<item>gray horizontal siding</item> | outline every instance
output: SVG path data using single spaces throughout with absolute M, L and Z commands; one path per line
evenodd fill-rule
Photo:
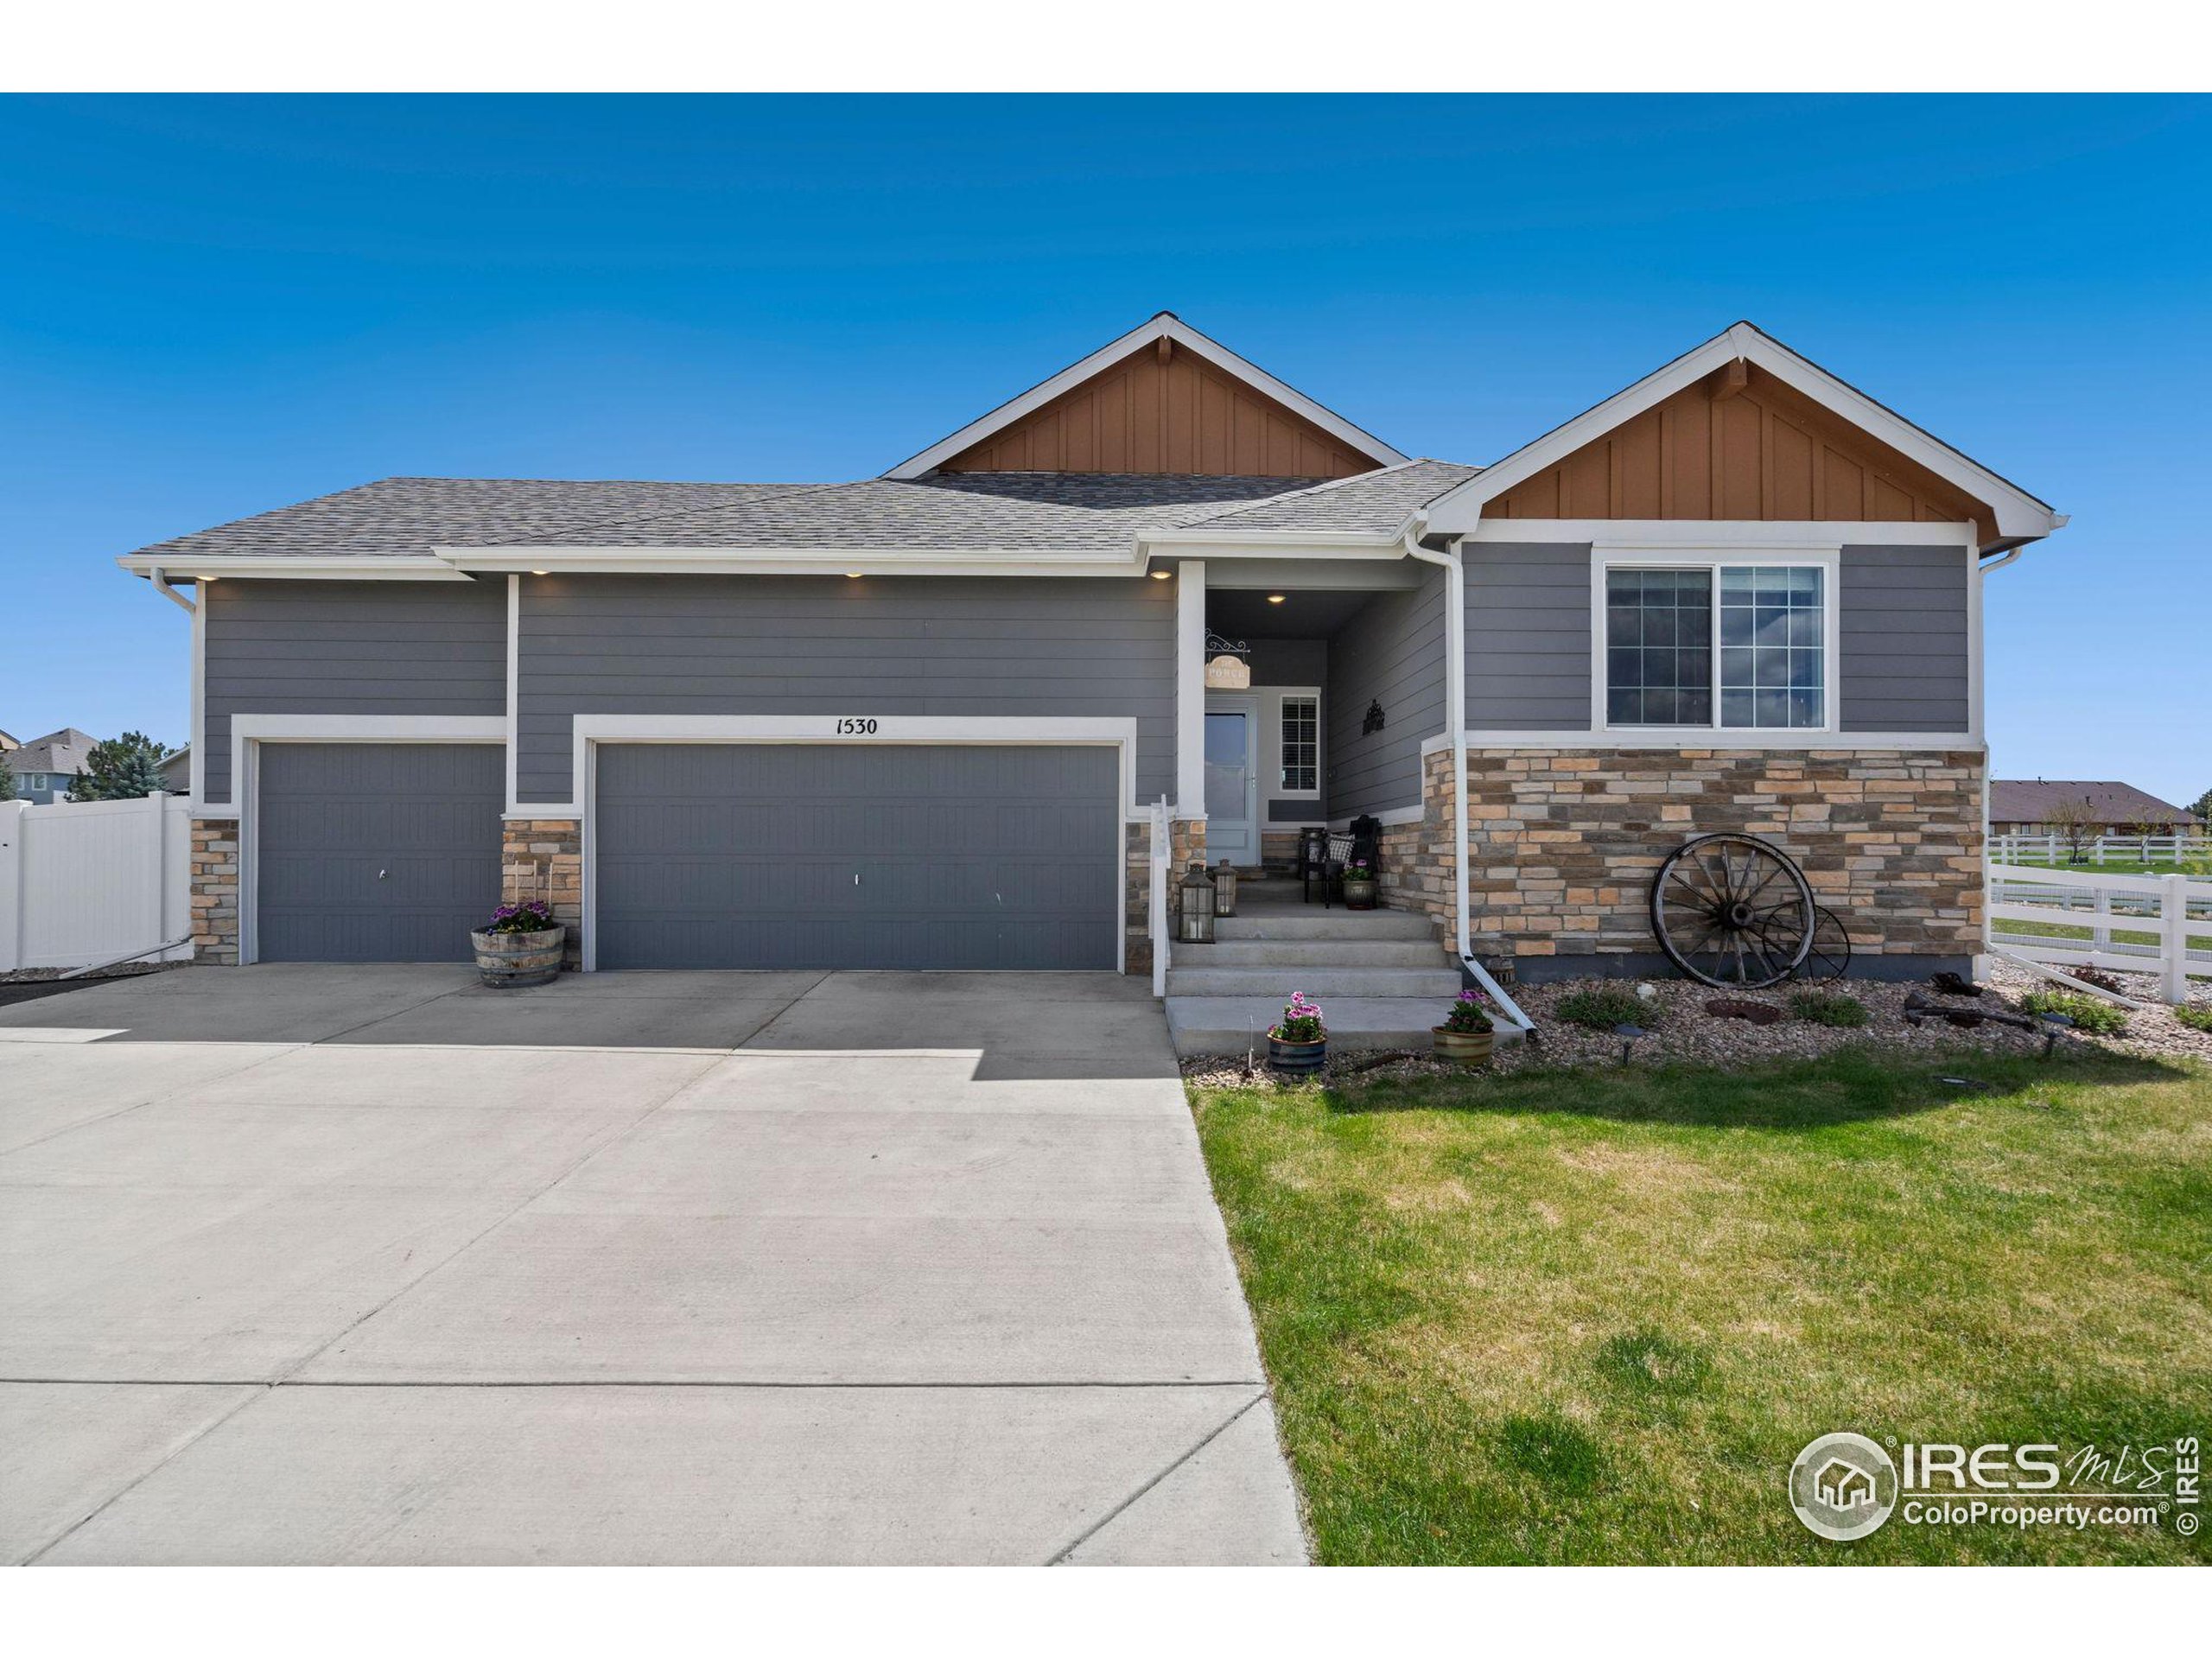
M 1840 726 L 1844 732 L 1961 733 L 1969 728 L 1969 640 L 1967 556 L 1961 546 L 1846 546 L 1841 550 L 1839 642 Z
M 231 801 L 231 721 L 238 714 L 428 715 L 500 715 L 505 710 L 505 581 L 502 578 L 471 582 L 232 581 L 205 584 L 205 738 L 200 752 L 204 800 Z
M 1327 736 L 1325 753 L 1326 813 L 1332 820 L 1420 804 L 1422 797 L 1420 745 L 1446 725 L 1445 575 L 1431 568 L 1428 580 L 1418 589 L 1382 593 L 1354 615 L 1330 641 L 1324 712 Z M 1379 701 L 1387 717 L 1383 731 L 1370 734 L 1363 728 L 1369 707 Z
M 1471 543 L 1465 548 L 1467 658 L 1467 722 L 1472 730 L 1589 731 L 1592 725 L 1590 690 L 1592 635 L 1590 543 Z
M 527 804 L 570 801 L 574 715 L 823 715 L 1133 718 L 1137 725 L 1136 799 L 1150 800 L 1174 791 L 1174 594 L 1172 583 L 1106 579 L 655 576 L 526 578 L 519 625 L 518 799 Z

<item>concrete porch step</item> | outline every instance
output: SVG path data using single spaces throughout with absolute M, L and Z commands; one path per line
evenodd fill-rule
M 1184 1056 L 1243 1054 L 1249 1045 L 1265 1060 L 1267 1027 L 1281 1016 L 1281 999 L 1255 997 L 1171 995 L 1166 1002 L 1171 1033 L 1178 1053 Z M 1323 1002 L 1332 1052 L 1361 1052 L 1402 1048 L 1425 1052 L 1432 1046 L 1431 1028 L 1442 1020 L 1445 1007 L 1433 998 L 1339 997 Z M 1519 1030 L 1502 1023 L 1496 1037 L 1500 1044 L 1520 1039 Z
M 1435 1020 L 1441 1020 L 1445 1005 L 1457 996 L 1462 982 L 1458 969 L 1438 965 L 1419 968 L 1313 966 L 1310 963 L 1232 967 L 1196 967 L 1175 965 L 1192 959 L 1189 953 L 1172 959 L 1166 978 L 1168 996 L 1255 996 L 1272 1000 L 1278 1007 L 1295 990 L 1312 997 L 1430 998 L 1436 1002 Z M 1188 947 L 1191 955 L 1203 947 Z
M 1245 909 L 1241 904 L 1239 915 L 1216 920 L 1217 941 L 1264 940 L 1437 940 L 1435 927 L 1427 916 L 1409 912 L 1381 909 L 1353 912 L 1339 907 L 1325 909 L 1317 905 L 1282 910 Z
M 1218 938 L 1212 945 L 1179 945 L 1173 947 L 1173 962 L 1192 969 L 1274 966 L 1408 968 L 1433 968 L 1445 959 L 1440 945 L 1432 939 L 1330 938 L 1306 939 Z

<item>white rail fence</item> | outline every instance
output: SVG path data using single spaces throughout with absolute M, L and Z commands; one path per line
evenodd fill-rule
M 2084 840 L 2082 848 L 2082 861 L 2096 868 L 2110 862 L 2151 863 L 2179 863 L 2187 859 L 2212 855 L 2212 837 L 2198 835 L 2168 835 L 2164 836 L 2101 836 Z M 2053 834 L 2039 836 L 2012 835 L 1992 836 L 1988 844 L 1990 859 L 1994 863 L 2013 864 L 2028 861 L 2060 866 L 2073 864 L 2073 848 L 2066 836 Z
M 0 802 L 0 972 L 25 968 L 70 969 L 100 963 L 184 938 L 191 932 L 189 899 L 190 823 L 186 798 L 157 794 L 141 799 L 79 804 Z M 190 959 L 188 944 L 166 952 L 168 960 Z
M 2164 1001 L 2176 1004 L 2188 1000 L 2190 976 L 2212 976 L 2212 881 L 2178 874 L 2131 875 L 1993 863 L 1989 868 L 1988 912 L 1991 943 L 2038 962 L 2063 969 L 2088 965 L 2108 970 L 2158 975 Z

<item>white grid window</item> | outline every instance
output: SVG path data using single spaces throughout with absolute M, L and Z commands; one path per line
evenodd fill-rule
M 1605 723 L 1611 727 L 1706 728 L 1722 729 L 1819 730 L 1827 728 L 1828 584 L 1824 568 L 1813 565 L 1719 564 L 1677 568 L 1622 568 L 1605 570 L 1604 626 Z
M 1288 791 L 1318 791 L 1319 734 L 1318 697 L 1292 696 L 1282 698 L 1281 714 L 1281 787 Z

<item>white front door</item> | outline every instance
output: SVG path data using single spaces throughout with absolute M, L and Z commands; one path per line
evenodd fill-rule
M 1225 859 L 1238 866 L 1255 866 L 1259 861 L 1257 740 L 1259 721 L 1257 702 L 1250 697 L 1209 695 L 1205 720 L 1205 764 L 1207 859 L 1212 864 Z

